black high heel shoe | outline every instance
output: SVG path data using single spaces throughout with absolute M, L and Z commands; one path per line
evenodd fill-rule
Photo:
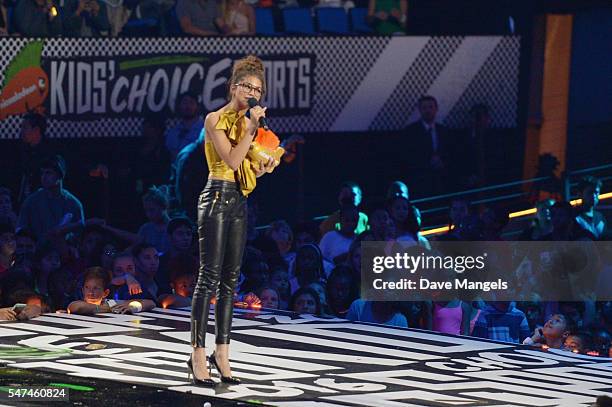
M 223 376 L 218 366 L 215 356 L 215 352 L 213 352 L 209 357 L 209 366 L 214 366 L 218 372 L 220 376 L 221 380 L 221 382 L 229 384 L 240 384 L 241 380 L 232 376 Z
M 192 375 L 193 377 L 191 380 L 194 385 L 204 387 L 208 387 L 212 388 L 216 386 L 216 382 L 211 379 L 212 378 L 204 379 L 199 379 L 195 376 L 192 363 L 192 357 L 190 356 L 186 363 L 188 367 L 188 379 L 189 381 Z M 210 371 L 210 365 L 209 367 L 209 373 Z

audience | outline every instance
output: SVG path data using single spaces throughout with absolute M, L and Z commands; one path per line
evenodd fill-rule
M 64 0 L 62 9 L 63 31 L 63 36 L 74 37 L 93 37 L 108 36 L 111 29 L 108 18 L 107 13 L 106 3 L 96 0 Z
M 173 163 L 181 150 L 198 139 L 203 128 L 203 121 L 198 103 L 197 97 L 194 93 L 188 92 L 180 94 L 176 101 L 176 113 L 180 120 L 177 125 L 167 130 L 165 136 L 165 145 L 170 155 L 170 159 Z M 198 4 L 202 1 L 209 3 L 214 3 L 214 0 L 185 0 L 185 3 L 189 3 Z
M 374 27 L 377 33 L 383 35 L 403 34 L 406 30 L 408 4 L 408 0 L 369 0 L 368 7 L 368 20 Z
M 348 181 L 342 184 L 338 196 L 338 201 L 340 208 L 342 208 L 349 206 L 359 207 L 362 201 L 363 194 L 362 190 L 358 184 L 351 181 Z M 340 229 L 340 219 L 341 209 L 328 216 L 320 225 L 319 228 L 321 236 L 324 236 L 327 232 Z M 359 212 L 359 218 L 358 223 L 355 229 L 355 234 L 359 234 L 365 231 L 368 225 L 368 218 L 365 213 Z
M 0 223 L 0 276 L 2 276 L 14 265 L 15 261 L 16 246 L 15 231 L 14 227 L 10 224 L 6 223 Z
M 219 34 L 219 28 L 224 26 L 218 3 L 216 0 L 177 0 L 176 13 L 180 23 L 181 28 L 185 34 L 196 36 L 207 36 Z
M 41 188 L 29 196 L 22 205 L 18 221 L 18 229 L 25 228 L 32 231 L 39 241 L 48 238 L 48 233 L 71 224 L 84 224 L 83 206 L 78 199 L 63 187 L 63 180 L 66 175 L 66 163 L 61 156 L 57 155 L 48 158 L 40 165 L 41 175 Z
M 316 316 L 321 316 L 321 306 L 319 296 L 316 291 L 311 288 L 307 287 L 303 287 L 299 289 L 292 295 L 289 307 L 290 310 L 299 314 L 312 314 Z
M 544 302 L 536 298 L 517 298 L 518 302 L 449 300 L 432 302 L 414 301 L 410 303 L 372 302 L 360 297 L 362 242 L 386 242 L 387 248 L 418 245 L 417 250 L 428 250 L 432 246 L 421 234 L 421 212 L 410 200 L 408 185 L 395 180 L 375 204 L 380 205 L 386 197 L 386 207 L 363 207 L 371 210 L 369 219 L 357 207 L 362 204 L 362 189 L 353 182 L 344 183 L 337 197 L 340 208 L 320 225 L 313 221 L 295 224 L 282 220 L 272 221 L 268 227 L 257 229 L 257 201 L 249 201 L 248 243 L 242 266 L 242 278 L 236 297 L 245 307 L 292 311 L 305 315 L 342 318 L 355 321 L 431 330 L 453 335 L 467 335 L 499 341 L 604 356 L 611 356 L 612 303 L 598 301 L 593 295 L 577 302 Z M 150 177 L 144 168 L 139 174 L 141 188 L 146 185 L 140 210 L 147 220 L 136 234 L 109 226 L 105 220 L 96 218 L 85 219 L 83 206 L 63 185 L 67 166 L 61 156 L 41 154 L 48 151 L 44 136 L 45 122 L 35 115 L 27 115 L 22 130 L 25 159 L 36 162 L 37 169 L 22 167 L 20 185 L 0 190 L 0 320 L 11 321 L 33 318 L 45 312 L 66 310 L 76 314 L 91 315 L 101 312 L 134 313 L 153 309 L 156 305 L 165 308 L 189 308 L 198 270 L 198 253 L 192 220 L 176 212 L 176 191 L 153 182 L 173 182 L 159 174 Z M 534 221 L 521 235 L 520 240 L 538 241 L 604 240 L 607 227 L 603 216 L 597 209 L 602 182 L 589 176 L 577 185 L 582 204 L 575 208 L 569 203 L 548 198 L 537 203 Z M 500 206 L 471 205 L 464 197 L 451 200 L 448 214 L 450 231 L 436 240 L 473 240 L 500 241 L 507 237 L 508 211 Z M 178 102 L 181 122 L 162 139 L 163 125 L 148 118 L 150 138 L 142 148 L 158 157 L 168 156 L 179 151 L 200 160 L 203 135 L 198 128 L 196 98 L 186 93 Z M 549 265 L 540 257 L 540 264 L 531 265 L 534 276 L 530 276 L 517 269 L 514 273 L 525 280 L 526 287 Z M 435 103 L 426 98 L 422 116 L 435 118 Z M 27 197 L 22 203 L 12 201 L 17 188 Z M 36 184 L 32 178 L 40 168 L 40 189 L 31 190 Z M 443 129 L 430 120 L 437 134 L 443 135 Z M 428 133 L 430 143 L 437 136 Z
M 329 261 L 337 264 L 345 260 L 351 244 L 355 238 L 355 230 L 358 225 L 360 213 L 356 207 L 352 205 L 348 205 L 340 210 L 340 230 L 332 230 L 326 233 L 322 238 L 319 245 L 324 258 Z
M 63 32 L 62 20 L 59 9 L 51 2 L 46 0 L 18 0 L 15 7 L 13 18 L 14 30 L 24 36 L 29 37 L 53 37 L 60 36 Z
M 447 127 L 437 122 L 438 102 L 433 96 L 426 95 L 419 98 L 417 105 L 420 116 L 419 120 L 415 121 L 407 127 L 406 132 L 410 147 L 408 161 L 411 178 L 411 184 L 415 186 L 419 195 L 429 196 L 439 194 L 448 190 L 447 180 L 453 175 L 449 173 L 451 150 L 451 144 L 449 138 L 449 131 Z
M 170 218 L 168 214 L 169 200 L 165 192 L 159 188 L 152 186 L 146 194 L 142 198 L 142 203 L 148 222 L 142 225 L 138 231 L 139 236 L 143 242 L 153 245 L 159 252 L 164 253 L 170 249 L 170 244 L 169 237 L 167 233 L 167 228 Z
M 11 191 L 8 188 L 0 187 L 0 222 L 4 223 L 8 223 L 15 227 L 17 222 L 17 216 L 13 210 L 12 195 Z
M 579 213 L 575 219 L 579 227 L 591 235 L 593 240 L 599 240 L 604 235 L 606 228 L 606 223 L 605 219 L 601 213 L 595 209 L 599 202 L 599 197 L 602 185 L 601 181 L 590 176 L 585 178 L 578 184 L 579 195 L 582 200 L 581 206 L 579 208 Z
M 255 19 L 255 12 L 252 6 L 248 4 L 243 0 L 223 0 L 221 4 L 221 10 L 220 29 L 223 34 L 228 35 L 254 35 L 256 22 Z

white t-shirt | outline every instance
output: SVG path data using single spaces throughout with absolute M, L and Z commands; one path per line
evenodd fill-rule
M 348 252 L 351 244 L 355 238 L 348 238 L 339 233 L 338 231 L 333 230 L 326 233 L 321 240 L 319 244 L 323 257 L 329 261 L 333 262 L 333 259 L 339 256 Z

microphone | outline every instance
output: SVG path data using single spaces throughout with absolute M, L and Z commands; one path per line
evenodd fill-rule
M 260 117 L 259 120 L 259 126 L 264 128 L 266 131 L 270 129 L 269 128 L 266 117 Z M 252 108 L 258 106 L 259 104 L 258 100 L 254 98 L 249 98 L 247 102 L 248 102 L 249 108 Z

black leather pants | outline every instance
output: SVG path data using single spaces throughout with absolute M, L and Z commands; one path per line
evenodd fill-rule
M 229 344 L 233 311 L 233 293 L 240 274 L 241 262 L 246 241 L 247 223 L 247 209 L 246 198 L 242 194 L 237 183 L 210 179 L 200 195 L 198 203 L 198 223 L 200 262 L 199 274 L 193 296 L 191 319 L 191 341 L 193 347 L 205 347 L 205 341 L 211 297 L 216 295 L 215 317 L 216 333 L 216 344 Z

